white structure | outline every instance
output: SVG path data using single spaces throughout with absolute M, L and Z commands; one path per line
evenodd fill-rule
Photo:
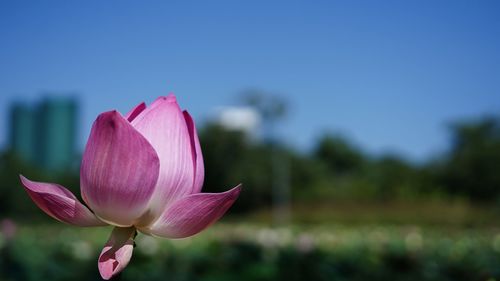
M 261 117 L 258 111 L 251 107 L 243 106 L 236 107 L 235 105 L 231 107 L 222 107 L 217 109 L 216 122 L 225 128 L 229 130 L 233 130 L 240 131 L 244 132 L 248 137 L 252 138 L 256 138 L 261 124 Z

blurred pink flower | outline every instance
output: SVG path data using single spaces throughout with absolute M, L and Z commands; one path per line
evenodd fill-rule
M 17 231 L 17 227 L 15 222 L 11 219 L 7 218 L 5 218 L 1 220 L 0 225 L 0 232 L 5 239 L 8 240 L 9 240 L 15 237 Z
M 174 95 L 159 98 L 148 107 L 142 102 L 124 116 L 116 111 L 105 112 L 99 115 L 93 125 L 83 156 L 80 173 L 81 195 L 87 206 L 83 204 L 66 188 L 57 184 L 31 181 L 21 175 L 21 180 L 26 190 L 38 207 L 57 220 L 77 226 L 96 226 L 111 225 L 115 226 L 98 259 L 98 268 L 103 279 L 109 279 L 125 268 L 131 258 L 136 230 L 146 234 L 168 238 L 181 238 L 193 235 L 201 231 L 216 221 L 224 214 L 237 198 L 240 192 L 240 185 L 222 193 L 201 193 L 204 177 L 204 167 L 201 149 L 194 122 L 187 111 L 181 111 Z

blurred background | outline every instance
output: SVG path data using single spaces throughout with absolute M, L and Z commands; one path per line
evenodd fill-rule
M 164 240 L 138 235 L 133 259 L 120 278 L 124 280 L 480 280 L 500 280 L 500 16 L 500 3 L 496 1 L 446 1 L 0 1 L 0 280 L 100 280 L 96 261 L 111 228 L 77 228 L 56 222 L 37 209 L 18 182 L 20 173 L 34 180 L 61 183 L 79 196 L 79 163 L 92 123 L 98 114 L 114 108 L 124 113 L 140 102 L 150 103 L 158 96 L 174 92 L 181 106 L 189 110 L 197 122 L 206 168 L 204 192 L 222 192 L 242 182 L 245 190 L 223 220 L 198 236 L 180 240 Z

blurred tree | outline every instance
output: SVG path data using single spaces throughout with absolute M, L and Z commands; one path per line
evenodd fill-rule
M 470 196 L 474 200 L 497 200 L 500 194 L 500 122 L 499 118 L 490 116 L 477 121 L 460 122 L 456 123 L 452 126 L 453 141 L 450 153 L 445 164 L 442 180 L 449 192 Z
M 403 197 L 409 193 L 413 193 L 413 196 L 418 193 L 418 185 L 417 172 L 416 168 L 397 155 L 385 155 L 373 162 L 370 169 L 370 180 L 376 185 L 377 193 L 377 198 L 382 200 L 393 199 L 397 197 Z
M 500 122 L 498 118 L 489 117 L 482 120 L 456 123 L 452 128 L 453 138 L 451 149 L 438 160 L 419 165 L 409 162 L 397 155 L 387 155 L 380 157 L 373 157 L 360 150 L 347 139 L 340 136 L 327 134 L 322 137 L 311 154 L 300 153 L 279 142 L 257 142 L 240 131 L 229 130 L 217 124 L 209 123 L 199 130 L 199 134 L 204 156 L 206 174 L 204 188 L 204 192 L 221 192 L 241 182 L 244 184 L 243 195 L 237 200 L 233 211 L 240 212 L 254 211 L 260 208 L 269 208 L 282 194 L 276 194 L 276 186 L 281 184 L 278 189 L 286 185 L 293 194 L 283 194 L 287 199 L 293 196 L 294 202 L 324 202 L 329 204 L 332 200 L 400 200 L 430 198 L 448 196 L 459 196 L 484 201 L 492 201 L 500 199 Z M 36 181 L 56 182 L 65 186 L 78 196 L 79 192 L 79 184 L 78 173 L 71 168 L 61 173 L 44 173 L 20 160 L 13 153 L 5 152 L 0 155 L 0 215 L 8 215 L 28 217 L 34 216 L 47 218 L 31 201 L 19 182 L 19 172 Z
M 68 170 L 50 173 L 44 172 L 37 167 L 24 161 L 16 154 L 8 151 L 7 151 L 0 155 L 0 216 L 5 215 L 17 217 L 24 216 L 22 217 L 40 216 L 52 220 L 39 210 L 32 201 L 20 183 L 19 175 L 22 174 L 34 181 L 51 182 L 56 182 L 66 187 L 70 190 L 77 196 L 79 196 L 79 175 L 75 171 L 73 167 L 68 167 Z
M 320 139 L 319 142 L 314 150 L 314 156 L 325 163 L 334 174 L 349 174 L 355 172 L 359 172 L 365 162 L 364 156 L 361 151 L 353 146 L 348 140 L 341 136 L 336 136 L 331 134 L 327 134 Z
M 23 212 L 30 209 L 31 201 L 21 186 L 20 186 L 18 174 L 20 168 L 27 172 L 33 171 L 33 169 L 24 163 L 20 158 L 13 153 L 5 152 L 0 156 L 0 214 L 5 215 L 12 215 L 18 212 Z M 33 207 L 30 211 L 34 211 Z
M 207 124 L 200 132 L 200 140 L 202 147 L 206 173 L 205 177 L 204 192 L 221 192 L 241 182 L 246 186 L 252 187 L 243 189 L 244 195 L 239 198 L 234 207 L 236 211 L 256 210 L 254 208 L 265 206 L 270 204 L 270 199 L 271 179 L 269 176 L 270 164 L 268 160 L 269 148 L 253 145 L 245 136 L 243 132 L 237 131 L 230 131 L 216 124 Z

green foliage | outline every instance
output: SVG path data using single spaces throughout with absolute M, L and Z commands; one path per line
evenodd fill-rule
M 314 157 L 326 164 L 330 170 L 337 175 L 357 173 L 362 168 L 366 161 L 365 156 L 346 139 L 340 136 L 332 136 L 327 134 L 327 135 L 320 139 L 314 152 Z
M 255 140 L 238 131 L 229 131 L 215 124 L 208 124 L 200 130 L 200 137 L 205 163 L 205 182 L 203 192 L 221 192 L 240 183 L 244 184 L 243 192 L 231 212 L 246 212 L 269 208 L 273 197 L 273 188 L 278 180 L 290 187 L 293 203 L 321 203 L 347 201 L 381 201 L 417 201 L 443 199 L 452 201 L 458 198 L 474 201 L 496 203 L 500 202 L 500 120 L 496 118 L 486 118 L 481 120 L 457 123 L 452 128 L 453 141 L 450 149 L 432 161 L 418 165 L 396 155 L 386 155 L 375 157 L 366 154 L 344 137 L 327 134 L 320 138 L 316 146 L 311 153 L 300 153 L 277 142 L 270 143 Z M 22 173 L 33 180 L 57 182 L 67 187 L 78 196 L 79 186 L 78 172 L 72 169 L 58 173 L 47 173 L 37 168 L 25 164 L 10 153 L 6 152 L 0 156 L 0 213 L 21 216 L 42 214 L 31 202 L 19 182 L 18 174 Z M 281 169 L 277 177 L 276 165 Z
M 273 162 L 278 154 L 288 172 L 292 198 L 295 202 L 357 200 L 388 201 L 415 200 L 445 198 L 452 200 L 457 197 L 472 200 L 488 201 L 494 203 L 500 198 L 500 119 L 487 118 L 472 122 L 458 123 L 452 127 L 453 140 L 451 149 L 427 163 L 419 164 L 412 163 L 397 155 L 385 155 L 374 157 L 366 154 L 344 137 L 328 134 L 324 135 L 310 154 L 305 154 L 283 147 L 249 140 L 243 133 L 230 131 L 212 124 L 205 127 L 200 135 L 205 157 L 206 177 L 205 190 L 210 191 L 221 191 L 240 182 L 244 183 L 244 192 L 236 206 L 236 210 L 245 211 L 261 207 L 267 207 L 271 203 L 273 184 Z
M 269 173 L 270 167 L 270 148 L 263 146 L 253 144 L 244 136 L 242 132 L 234 131 L 228 131 L 221 127 L 211 123 L 201 130 L 200 136 L 206 170 L 205 175 L 204 192 L 221 192 L 240 183 L 244 183 L 243 194 L 236 203 L 235 210 L 248 211 L 256 207 L 269 205 L 271 196 L 270 192 L 271 178 Z
M 6 215 L 38 217 L 46 216 L 33 203 L 21 185 L 19 175 L 21 174 L 36 181 L 41 181 L 56 182 L 70 189 L 75 195 L 79 196 L 79 178 L 77 173 L 73 170 L 62 171 L 51 173 L 46 173 L 41 169 L 25 163 L 13 154 L 9 152 L 5 152 L 0 157 L 0 215 L 4 216 Z
M 165 240 L 139 235 L 132 259 L 125 271 L 119 276 L 119 280 L 177 280 L 181 281 L 199 280 L 203 281 L 222 280 L 263 281 L 269 280 L 298 281 L 302 280 L 321 281 L 407 280 L 424 281 L 445 280 L 462 281 L 499 279 L 500 275 L 498 267 L 500 260 L 500 236 L 494 231 L 486 229 L 466 230 L 451 233 L 436 229 L 422 229 L 415 227 L 353 227 L 335 226 L 334 231 L 330 228 L 307 228 L 307 232 L 297 229 L 282 228 L 272 229 L 239 224 L 235 225 L 218 225 L 209 231 L 195 238 L 180 240 Z M 82 229 L 65 226 L 22 226 L 19 234 L 12 240 L 0 244 L 0 280 L 36 281 L 41 280 L 101 280 L 97 271 L 97 256 L 109 233 L 109 228 Z
M 442 181 L 449 192 L 463 194 L 477 200 L 497 200 L 500 195 L 500 118 L 487 117 L 482 120 L 471 122 L 461 122 L 456 124 L 452 127 L 453 137 L 453 144 L 445 165 L 443 169 Z

